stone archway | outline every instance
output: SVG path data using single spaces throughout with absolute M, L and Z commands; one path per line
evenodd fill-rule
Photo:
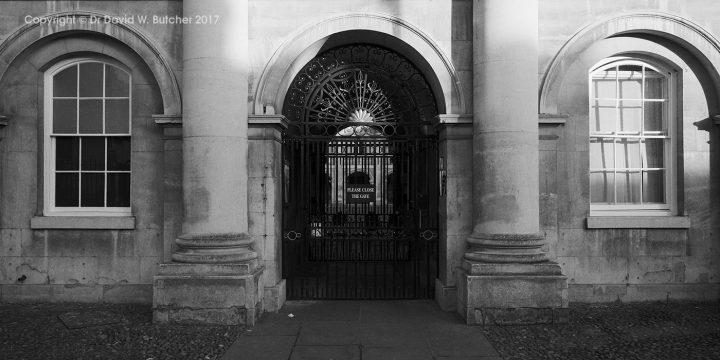
M 561 86 L 569 70 L 581 54 L 593 44 L 600 40 L 615 37 L 628 37 L 645 39 L 659 44 L 674 52 L 689 64 L 698 77 L 707 79 L 702 85 L 704 89 L 710 113 L 717 114 L 720 110 L 717 97 L 720 90 L 720 41 L 700 26 L 687 19 L 664 13 L 632 13 L 601 20 L 587 26 L 579 31 L 565 43 L 550 63 L 542 80 L 540 90 L 539 113 L 553 114 L 558 112 L 558 103 L 561 97 Z
M 438 100 L 439 113 L 449 113 L 466 114 L 471 112 L 462 91 L 459 78 L 452 62 L 437 43 L 415 26 L 395 16 L 371 13 L 354 13 L 337 16 L 323 20 L 301 29 L 287 39 L 275 52 L 264 69 L 257 84 L 253 101 L 255 114 L 281 114 L 286 89 L 303 66 L 320 52 L 328 39 L 344 32 L 355 31 L 365 31 L 367 43 L 383 36 L 392 41 L 397 41 L 399 46 L 408 49 L 402 54 L 412 59 L 427 78 Z
M 160 90 L 163 102 L 163 114 L 167 116 L 179 116 L 182 112 L 182 106 L 180 88 L 167 57 L 153 44 L 151 39 L 141 31 L 128 24 L 120 23 L 90 22 L 90 18 L 103 18 L 106 14 L 84 11 L 71 11 L 50 14 L 46 16 L 48 21 L 41 23 L 30 23 L 19 28 L 5 39 L 0 45 L 0 80 L 4 77 L 15 58 L 32 45 L 47 39 L 55 39 L 80 33 L 86 33 L 97 34 L 118 40 L 130 48 L 144 61 L 151 71 Z M 59 55 L 64 52 L 83 51 L 82 47 L 76 50 L 63 43 L 64 49 L 56 49 Z M 71 18 L 77 21 L 52 21 L 59 18 Z M 116 53 L 105 54 L 113 57 Z

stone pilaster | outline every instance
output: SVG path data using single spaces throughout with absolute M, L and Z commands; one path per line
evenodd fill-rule
M 537 109 L 538 99 L 538 0 L 473 0 L 473 78 L 474 98 L 473 121 L 473 232 L 468 238 L 459 284 L 458 310 L 469 324 L 493 324 L 559 322 L 567 318 L 563 309 L 567 307 L 567 285 L 558 265 L 549 261 L 547 254 L 541 250 L 545 239 L 539 232 L 538 135 Z
M 264 268 L 263 279 L 265 286 L 263 309 L 270 312 L 279 310 L 285 302 L 285 281 L 282 277 L 281 255 L 282 243 L 282 224 L 281 217 L 283 202 L 283 189 L 282 136 L 288 125 L 288 120 L 282 115 L 249 115 L 249 153 L 253 155 L 248 159 L 249 175 L 249 204 L 250 235 L 254 242 L 256 251 L 260 254 Z
M 244 323 L 252 324 L 262 311 L 262 266 L 258 266 L 257 254 L 254 250 L 248 227 L 248 73 L 248 0 L 184 0 L 183 15 L 188 18 L 197 15 L 218 15 L 217 23 L 184 25 L 183 32 L 182 188 L 184 214 L 181 234 L 175 240 L 176 247 L 171 256 L 174 263 L 161 265 L 160 274 L 155 277 L 154 309 L 156 321 L 221 323 L 228 324 Z
M 6 116 L 0 115 L 0 130 L 4 129 L 8 124 L 8 119 Z M 0 175 L 4 169 L 4 165 L 3 158 L 4 154 L 0 148 Z M 3 190 L 2 183 L 2 179 L 0 176 L 0 208 L 2 208 L 2 188 Z M 2 142 L 3 136 L 2 132 L 0 132 L 0 143 Z
M 473 127 L 472 114 L 443 114 L 437 116 L 437 130 L 440 161 L 439 168 L 440 175 L 439 218 L 439 265 L 438 278 L 435 285 L 435 300 L 444 311 L 456 311 L 457 301 L 457 272 L 461 265 L 467 237 L 472 232 L 472 174 L 467 170 L 472 168 L 472 158 L 467 155 L 472 153 Z
M 182 115 L 162 115 L 152 115 L 156 125 L 161 127 L 163 131 L 163 238 L 163 262 L 168 262 L 172 261 L 172 254 L 176 247 L 174 243 L 176 238 L 180 235 L 183 215 L 182 188 Z

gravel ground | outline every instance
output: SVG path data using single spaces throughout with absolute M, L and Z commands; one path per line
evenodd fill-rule
M 683 302 L 681 303 L 642 303 L 591 305 L 583 304 L 570 304 L 570 322 L 564 325 L 542 326 L 520 326 L 488 327 L 484 328 L 485 334 L 497 350 L 506 360 L 525 359 L 665 359 L 676 360 L 699 359 L 720 359 L 720 302 L 693 303 Z
M 86 304 L 66 304 L 0 304 L 0 359 L 213 359 L 218 359 L 240 334 L 245 327 L 239 326 L 206 326 L 158 325 L 152 324 L 152 313 L 150 305 Z M 70 329 L 59 318 L 70 312 L 85 313 L 92 312 L 110 312 L 118 322 L 112 324 Z
M 83 304 L 0 304 L 0 359 L 218 359 L 243 331 L 243 326 L 205 326 L 153 325 L 150 305 Z M 572 304 L 570 310 L 570 323 L 565 325 L 485 327 L 484 332 L 495 347 L 506 360 L 523 359 L 680 359 L 720 359 L 720 302 L 705 302 L 701 303 L 647 303 L 594 305 Z M 79 328 L 68 328 L 65 324 L 72 314 L 105 314 L 104 318 L 116 323 L 103 325 L 79 324 Z

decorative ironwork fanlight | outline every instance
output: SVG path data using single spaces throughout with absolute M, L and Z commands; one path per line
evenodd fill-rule
M 428 125 L 437 112 L 433 94 L 425 78 L 407 59 L 389 50 L 371 45 L 352 45 L 326 51 L 308 63 L 300 72 L 292 83 L 285 101 L 284 113 L 296 127 L 297 135 L 334 136 L 400 136 L 417 132 L 424 125 Z

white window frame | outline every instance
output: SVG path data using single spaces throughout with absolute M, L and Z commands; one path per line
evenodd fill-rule
M 55 202 L 56 142 L 52 140 L 55 137 L 52 132 L 53 124 L 53 86 L 54 76 L 66 68 L 73 66 L 78 66 L 82 63 L 94 62 L 115 67 L 128 75 L 129 86 L 128 99 L 129 103 L 128 116 L 129 125 L 128 134 L 121 135 L 130 138 L 132 144 L 132 97 L 132 75 L 130 70 L 125 66 L 117 62 L 104 58 L 85 57 L 81 58 L 75 58 L 60 62 L 47 69 L 44 74 L 44 121 L 43 148 L 44 160 L 43 215 L 48 216 L 132 216 L 131 206 L 125 207 L 80 207 L 79 202 L 77 207 L 56 207 Z M 107 142 L 105 148 L 105 155 L 106 169 L 102 171 L 105 175 L 105 187 L 107 187 L 107 172 L 124 172 L 129 173 L 132 180 L 132 160 L 129 171 L 107 171 Z M 112 137 L 114 134 L 106 134 L 77 134 L 76 137 L 96 136 L 105 138 Z M 114 99 L 105 95 L 105 67 L 103 67 L 103 95 L 100 99 Z M 105 104 L 103 100 L 103 128 L 105 123 Z M 82 192 L 81 185 L 77 191 Z M 80 85 L 78 80 L 78 92 Z M 79 112 L 75 115 L 80 117 Z M 132 197 L 129 203 L 132 204 Z M 130 186 L 132 190 L 132 181 Z
M 589 99 L 588 103 L 589 114 L 593 111 L 592 105 L 595 100 L 611 100 L 620 101 L 620 91 L 616 88 L 616 99 L 602 99 L 595 96 L 593 88 L 593 76 L 596 72 L 624 65 L 638 65 L 643 66 L 665 75 L 667 96 L 666 118 L 667 134 L 661 138 L 667 137 L 664 148 L 665 187 L 664 192 L 666 202 L 661 204 L 656 203 L 646 204 L 592 204 L 592 194 L 589 194 L 590 206 L 590 216 L 670 216 L 677 215 L 677 201 L 678 193 L 677 185 L 678 123 L 678 109 L 679 99 L 677 72 L 646 58 L 624 57 L 612 57 L 604 60 L 594 66 L 589 73 Z M 588 142 L 596 135 L 602 135 L 601 138 L 611 138 L 615 135 L 593 134 L 589 125 Z M 643 97 L 640 99 L 621 99 L 645 102 L 644 93 L 644 74 L 642 87 Z M 642 173 L 644 167 L 625 170 L 637 170 Z M 589 168 L 588 174 L 600 169 Z M 587 151 L 590 161 L 591 152 Z M 613 157 L 615 160 L 617 155 L 613 153 Z M 616 77 L 616 87 L 619 83 Z M 646 137 L 641 134 L 641 139 Z M 617 186 L 617 182 L 613 183 Z

